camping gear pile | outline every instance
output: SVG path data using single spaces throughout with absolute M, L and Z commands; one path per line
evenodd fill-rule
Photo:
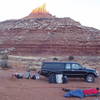
M 62 74 L 51 74 L 48 78 L 48 82 L 51 83 L 62 84 L 63 82 L 63 84 L 68 82 L 68 80 L 67 76 L 66 76 Z
M 16 73 L 12 74 L 12 77 L 14 77 L 18 79 L 24 79 L 22 78 L 28 79 L 32 79 L 36 80 L 40 79 L 40 74 L 37 72 L 33 74 L 30 72 L 28 71 L 24 73 L 19 72 L 21 73 Z

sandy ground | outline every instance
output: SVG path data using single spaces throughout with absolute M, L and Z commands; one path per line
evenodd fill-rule
M 72 98 L 65 98 L 64 96 L 65 92 L 61 90 L 63 89 L 61 88 L 66 88 L 75 89 L 79 88 L 84 89 L 88 88 L 99 87 L 100 89 L 100 78 L 96 79 L 96 82 L 94 83 L 87 83 L 82 80 L 78 79 L 70 79 L 68 83 L 64 84 L 52 84 L 48 83 L 48 82 L 47 78 L 41 76 L 40 80 L 24 79 L 15 79 L 11 78 L 12 73 L 19 70 L 12 69 L 8 69 L 10 70 L 0 70 L 0 100 L 80 100 L 80 98 L 70 97 Z M 94 97 L 87 97 L 83 98 L 83 100 L 95 100 L 98 98 Z M 100 100 L 100 96 L 99 95 L 98 100 Z M 100 71 L 100 68 L 97 69 Z

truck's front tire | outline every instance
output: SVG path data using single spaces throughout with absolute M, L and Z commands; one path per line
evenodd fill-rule
M 93 74 L 89 74 L 85 77 L 85 81 L 89 83 L 93 83 L 95 80 L 95 76 Z

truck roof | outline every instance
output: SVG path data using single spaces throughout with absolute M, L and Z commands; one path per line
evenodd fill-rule
M 63 63 L 67 64 L 65 63 L 72 64 L 80 64 L 76 62 L 43 62 L 43 64 L 48 64 L 53 63 L 55 64 L 58 63 L 56 64 L 61 63 L 63 64 Z

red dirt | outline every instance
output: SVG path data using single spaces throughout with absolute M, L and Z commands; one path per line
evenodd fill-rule
M 52 84 L 48 83 L 47 79 L 43 77 L 42 76 L 40 80 L 23 79 L 12 79 L 11 77 L 12 73 L 19 70 L 9 69 L 11 70 L 0 70 L 0 100 L 67 100 L 65 99 L 70 100 L 81 100 L 78 98 L 65 98 L 62 96 L 66 93 L 63 91 L 62 92 L 62 88 L 66 88 L 75 89 L 79 88 L 84 89 L 88 88 L 99 87 L 100 89 L 100 79 L 98 78 L 95 83 L 87 83 L 82 80 L 74 79 L 70 79 L 68 83 L 64 84 Z M 85 100 L 96 100 L 96 97 L 87 97 L 85 98 L 83 99 Z M 100 67 L 98 70 L 100 71 Z M 99 98 L 100 100 L 100 97 L 98 97 Z

